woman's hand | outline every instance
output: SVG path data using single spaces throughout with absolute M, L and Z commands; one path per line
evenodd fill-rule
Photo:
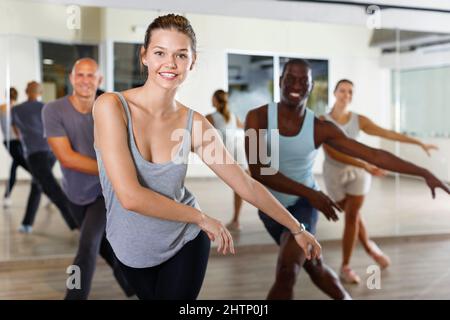
M 438 146 L 431 144 L 425 144 L 423 143 L 420 145 L 422 149 L 426 152 L 428 156 L 431 156 L 430 150 L 439 150 Z
M 230 233 L 222 223 L 222 222 L 218 220 L 208 216 L 206 214 L 202 214 L 200 222 L 198 226 L 207 234 L 211 241 L 218 241 L 218 247 L 217 252 L 220 252 L 225 255 L 228 251 L 235 255 L 234 245 L 232 237 Z
M 321 256 L 321 246 L 312 234 L 311 234 L 306 230 L 298 234 L 294 235 L 294 237 L 297 243 L 302 249 L 304 251 L 305 255 L 308 260 L 320 258 Z
M 368 173 L 374 176 L 381 177 L 386 175 L 387 173 L 387 171 L 369 163 L 365 163 L 364 168 Z

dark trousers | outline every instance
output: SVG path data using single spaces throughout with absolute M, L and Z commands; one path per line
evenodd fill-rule
M 71 202 L 70 205 L 72 213 L 77 222 L 81 227 L 79 246 L 73 265 L 80 267 L 81 278 L 80 281 L 81 289 L 67 289 L 65 300 L 83 300 L 87 299 L 91 288 L 91 284 L 95 270 L 97 257 L 99 253 L 113 270 L 114 275 L 117 281 L 128 297 L 135 294 L 128 284 L 126 280 L 110 245 L 106 238 L 105 230 L 106 224 L 106 211 L 104 197 L 99 197 L 93 203 L 86 205 L 78 205 Z
M 119 261 L 127 280 L 135 291 L 139 299 L 151 300 L 155 299 L 160 300 L 192 300 L 196 299 L 200 291 L 206 271 L 210 247 L 210 241 L 205 232 L 201 231 L 197 237 L 191 241 L 187 242 L 176 255 L 159 265 L 153 267 L 143 268 L 133 268 L 125 265 Z
M 34 221 L 39 205 L 42 191 L 44 192 L 60 211 L 64 220 L 70 229 L 73 230 L 77 228 L 77 224 L 71 214 L 69 206 L 69 201 L 53 174 L 52 169 L 56 161 L 56 160 L 52 153 L 48 151 L 43 151 L 34 153 L 28 156 L 27 161 L 30 170 L 33 177 L 32 183 L 25 214 L 22 224 L 27 225 L 32 225 Z
M 29 172 L 29 169 L 26 160 L 24 156 L 23 148 L 20 140 L 10 140 L 9 143 L 5 141 L 3 142 L 13 160 L 10 168 L 10 172 L 8 184 L 4 196 L 5 198 L 9 197 L 15 184 L 16 180 L 16 172 L 18 167 L 21 166 L 27 171 Z

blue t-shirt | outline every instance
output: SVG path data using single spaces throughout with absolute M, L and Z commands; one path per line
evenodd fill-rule
M 44 134 L 46 138 L 55 137 L 66 137 L 69 139 L 72 149 L 76 152 L 96 160 L 96 154 L 93 146 L 94 142 L 93 121 L 92 113 L 88 113 L 84 114 L 77 111 L 70 101 L 67 95 L 62 98 L 46 104 L 42 111 L 42 118 L 44 125 Z M 62 185 L 64 191 L 69 199 L 74 203 L 80 205 L 84 205 L 94 202 L 101 194 L 102 190 L 98 176 L 88 174 L 61 166 L 63 174 Z
M 43 126 L 41 116 L 41 112 L 44 105 L 41 101 L 27 101 L 12 108 L 12 124 L 19 129 L 24 148 L 25 155 L 28 157 L 34 153 L 39 152 L 46 152 L 51 151 L 43 134 Z

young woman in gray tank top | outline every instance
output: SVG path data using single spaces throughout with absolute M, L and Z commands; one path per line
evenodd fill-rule
M 357 237 L 361 242 L 365 250 L 382 268 L 386 268 L 390 263 L 389 257 L 384 254 L 375 243 L 369 239 L 367 229 L 360 214 L 360 210 L 363 204 L 365 196 L 370 191 L 371 176 L 384 176 L 386 171 L 366 162 L 343 154 L 324 144 L 325 160 L 323 164 L 323 175 L 328 195 L 345 210 L 345 225 L 343 239 L 343 258 L 340 275 L 343 281 L 349 283 L 360 283 L 360 277 L 350 268 L 350 260 Z M 433 145 L 424 143 L 412 137 L 379 127 L 368 118 L 348 110 L 353 97 L 353 83 L 349 80 L 343 79 L 337 82 L 334 92 L 336 101 L 330 113 L 321 118 L 332 122 L 342 129 L 346 135 L 353 139 L 357 138 L 361 129 L 366 134 L 391 140 L 419 145 L 429 156 L 432 149 L 438 149 Z
M 223 145 L 216 131 L 206 118 L 175 100 L 176 91 L 192 69 L 196 59 L 196 41 L 194 32 L 188 20 L 181 16 L 171 14 L 156 18 L 148 27 L 141 51 L 141 60 L 148 75 L 144 86 L 124 91 L 120 94 L 104 94 L 96 101 L 93 112 L 95 124 L 95 142 L 101 182 L 107 209 L 107 237 L 119 261 L 128 281 L 140 299 L 195 299 L 199 293 L 206 270 L 211 240 L 218 242 L 218 251 L 224 254 L 228 252 L 235 253 L 231 235 L 221 222 L 202 212 L 195 198 L 184 186 L 189 151 L 193 151 L 223 180 L 245 200 L 259 208 L 292 232 L 298 245 L 302 248 L 309 259 L 320 256 L 320 246 L 313 236 L 258 182 L 250 177 L 231 157 Z M 216 154 L 224 155 L 223 159 L 209 159 L 205 151 L 212 146 Z M 180 137 L 181 132 L 181 143 L 174 136 Z

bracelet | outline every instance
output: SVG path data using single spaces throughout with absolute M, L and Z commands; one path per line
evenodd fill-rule
M 301 223 L 300 224 L 301 229 L 300 230 L 295 232 L 291 232 L 292 235 L 295 236 L 302 233 L 306 230 L 305 226 Z

